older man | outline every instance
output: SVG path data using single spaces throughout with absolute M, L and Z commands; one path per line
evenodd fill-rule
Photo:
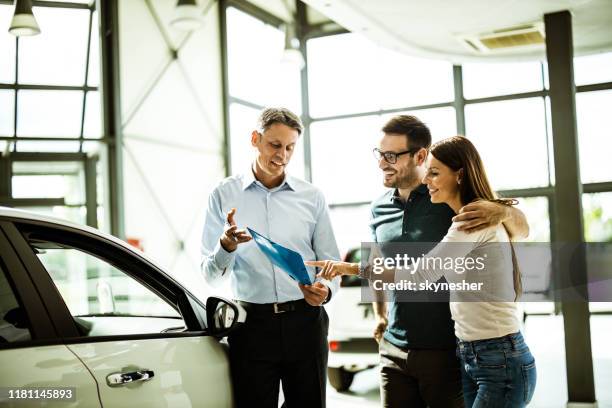
M 251 143 L 256 157 L 244 173 L 224 179 L 210 195 L 202 241 L 202 269 L 206 280 L 213 285 L 230 278 L 234 296 L 245 308 L 248 314 L 245 326 L 229 336 L 231 369 L 237 407 L 278 407 L 279 381 L 282 385 L 286 407 L 325 407 L 328 316 L 321 305 L 329 301 L 339 286 L 339 277 L 332 282 L 316 282 L 311 285 L 298 285 L 289 275 L 272 264 L 259 250 L 244 228 L 249 227 L 280 244 L 298 251 L 305 260 L 340 258 L 330 221 L 327 206 L 322 193 L 310 184 L 287 174 L 286 169 L 295 150 L 302 128 L 301 119 L 286 109 L 265 109 L 260 117 L 258 129 L 251 133 Z M 314 281 L 315 270 L 311 269 L 309 272 Z

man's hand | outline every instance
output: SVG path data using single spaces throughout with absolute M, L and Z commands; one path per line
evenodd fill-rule
M 386 317 L 379 317 L 378 320 L 377 324 L 375 327 L 374 332 L 373 334 L 376 341 L 380 343 L 380 342 L 388 324 L 388 321 Z
M 220 239 L 220 243 L 227 252 L 231 252 L 235 251 L 239 244 L 250 241 L 253 238 L 246 234 L 246 230 L 242 229 L 239 230 L 234 220 L 234 216 L 236 212 L 236 208 L 232 208 L 227 214 L 226 223 L 226 227 Z
M 311 285 L 307 285 L 299 284 L 300 289 L 304 295 L 304 298 L 309 305 L 314 306 L 321 306 L 324 301 L 326 300 L 330 289 L 325 285 L 320 282 L 316 282 Z
M 359 265 L 355 263 L 342 262 L 340 261 L 322 260 L 324 261 L 307 261 L 303 263 L 308 266 L 312 266 L 321 268 L 321 270 L 316 276 L 327 280 L 331 280 L 335 277 L 341 275 L 359 275 Z
M 465 221 L 458 229 L 469 233 L 481 230 L 492 226 L 496 226 L 508 220 L 511 207 L 502 204 L 484 200 L 473 202 L 462 207 L 459 212 L 452 220 L 454 222 Z

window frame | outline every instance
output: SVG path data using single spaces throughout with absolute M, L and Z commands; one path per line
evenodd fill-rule
M 88 84 L 91 58 L 92 46 L 99 47 L 97 39 L 92 36 L 92 28 L 95 34 L 99 34 L 93 14 L 97 11 L 96 2 L 84 3 L 73 3 L 61 1 L 54 2 L 36 2 L 35 7 L 86 10 L 90 13 L 87 17 L 88 23 L 87 40 L 84 63 L 85 67 L 83 85 L 52 85 L 44 83 L 31 84 L 27 83 L 21 83 L 19 79 L 19 48 L 20 38 L 15 36 L 15 58 L 11 62 L 15 68 L 14 78 L 12 82 L 6 83 L 0 83 L 0 89 L 13 90 L 14 94 L 13 130 L 11 135 L 0 135 L 0 140 L 9 143 L 9 147 L 12 152 L 18 152 L 19 141 L 34 142 L 56 142 L 71 141 L 79 143 L 78 153 L 84 152 L 83 144 L 90 141 L 108 144 L 108 139 L 102 134 L 98 137 L 84 137 L 86 114 L 87 93 L 100 91 L 101 86 L 93 86 Z M 29 90 L 42 91 L 46 90 L 67 91 L 82 91 L 82 99 L 79 127 L 80 131 L 78 136 L 65 137 L 65 135 L 54 137 L 39 136 L 35 137 L 30 137 L 18 134 L 18 99 L 20 90 Z M 8 5 L 12 2 L 0 1 L 1 5 Z

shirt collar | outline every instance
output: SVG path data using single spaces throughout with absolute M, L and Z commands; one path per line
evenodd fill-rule
M 427 184 L 421 184 L 412 192 L 415 192 L 422 195 L 426 195 L 428 193 L 428 189 L 426 185 Z
M 247 189 L 252 185 L 256 183 L 265 188 L 267 188 L 256 179 L 251 165 L 244 173 L 243 180 L 243 192 Z M 285 170 L 285 177 L 282 183 L 277 187 L 270 189 L 276 191 L 282 189 L 285 185 L 291 190 L 295 191 L 295 182 L 291 176 Z
M 411 195 L 415 194 L 419 194 L 423 195 L 427 194 L 428 190 L 426 185 L 425 184 L 421 184 L 411 192 Z M 393 190 L 393 192 L 390 201 L 395 202 L 396 200 L 400 200 L 400 195 L 398 190 L 397 188 Z

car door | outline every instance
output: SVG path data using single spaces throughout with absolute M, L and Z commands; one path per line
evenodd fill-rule
M 0 227 L 0 407 L 30 407 L 46 405 L 51 399 L 55 399 L 53 406 L 101 407 L 96 382 L 86 367 L 68 347 L 63 344 L 62 340 L 58 335 L 30 278 Z
M 117 243 L 90 231 L 37 222 L 15 223 L 11 236 L 13 241 L 21 241 L 15 248 L 33 276 L 41 277 L 39 284 L 46 295 L 44 299 L 48 308 L 63 309 L 64 320 L 56 323 L 61 328 L 67 347 L 84 362 L 97 381 L 102 405 L 117 407 L 146 407 L 191 406 L 222 407 L 233 405 L 227 352 L 221 344 L 205 331 L 205 310 L 186 290 L 141 256 Z

